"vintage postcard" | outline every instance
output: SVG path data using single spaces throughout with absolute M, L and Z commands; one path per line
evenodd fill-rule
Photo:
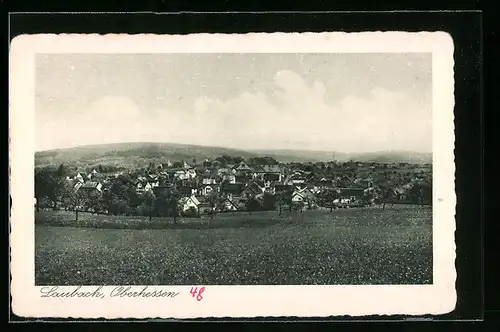
M 453 311 L 456 303 L 455 232 L 453 39 L 445 32 L 367 32 L 363 33 L 283 33 L 160 35 L 23 35 L 12 40 L 10 51 L 10 95 L 11 289 L 13 313 L 23 317 L 98 318 L 196 318 L 307 317 L 444 314 Z

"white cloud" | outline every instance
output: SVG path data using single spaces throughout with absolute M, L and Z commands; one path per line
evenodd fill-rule
M 201 96 L 193 101 L 191 109 L 142 110 L 129 98 L 122 96 L 111 96 L 100 99 L 65 122 L 58 121 L 52 125 L 47 121 L 42 124 L 41 147 L 133 141 L 160 141 L 248 148 L 306 148 L 319 150 L 354 151 L 368 151 L 394 149 L 417 150 L 429 150 L 431 146 L 431 109 L 424 109 L 421 101 L 412 99 L 406 94 L 376 88 L 364 97 L 349 95 L 333 105 L 327 101 L 328 90 L 320 80 L 309 85 L 300 75 L 288 70 L 283 70 L 276 73 L 273 92 L 267 94 L 246 92 L 225 100 L 210 96 Z
M 50 148 L 66 147 L 90 144 L 95 144 L 132 141 L 136 139 L 138 130 L 142 130 L 141 125 L 141 111 L 138 107 L 130 98 L 121 96 L 107 96 L 92 102 L 87 108 L 73 111 L 70 117 L 66 118 L 64 117 L 52 116 L 42 117 L 37 119 L 37 144 L 41 149 Z M 43 111 L 36 114 L 45 114 Z

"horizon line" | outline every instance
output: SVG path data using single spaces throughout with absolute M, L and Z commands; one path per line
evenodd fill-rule
M 40 150 L 35 149 L 35 152 L 46 152 L 62 150 L 67 150 L 81 148 L 98 146 L 115 145 L 140 144 L 168 144 L 175 145 L 194 146 L 210 148 L 217 148 L 247 152 L 261 152 L 294 151 L 311 152 L 330 153 L 353 154 L 368 154 L 377 153 L 400 152 L 412 153 L 433 154 L 433 151 L 403 150 L 405 149 L 393 149 L 370 151 L 354 152 L 350 152 L 335 150 L 318 150 L 303 148 L 276 148 L 272 149 L 260 148 L 251 148 L 253 149 L 230 147 L 224 146 L 195 144 L 187 143 L 165 142 L 141 141 L 132 141 L 130 142 L 99 143 L 93 144 L 86 144 L 69 147 L 44 149 Z

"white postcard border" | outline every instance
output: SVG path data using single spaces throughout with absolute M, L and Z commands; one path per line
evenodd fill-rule
M 12 201 L 11 218 L 11 291 L 13 312 L 22 317 L 99 318 L 189 318 L 212 317 L 271 317 L 288 316 L 311 317 L 407 314 L 408 315 L 441 314 L 453 311 L 456 301 L 455 240 L 455 212 L 454 115 L 453 40 L 445 32 L 365 32 L 361 33 L 257 33 L 237 35 L 203 34 L 163 36 L 159 35 L 24 35 L 15 38 L 11 44 L 10 61 L 10 189 Z M 40 53 L 404 53 L 422 53 L 431 52 L 433 58 L 433 284 L 400 286 L 357 285 L 341 286 L 207 286 L 202 301 L 196 301 L 189 293 L 191 286 L 149 286 L 149 291 L 160 290 L 180 293 L 173 298 L 124 298 L 107 296 L 103 299 L 91 298 L 41 298 L 40 287 L 34 286 L 34 210 L 33 206 L 34 188 L 34 92 L 35 54 Z M 105 286 L 101 291 L 109 294 L 116 286 Z M 81 290 L 95 291 L 97 286 L 83 286 Z M 72 290 L 76 287 L 60 287 L 60 290 Z M 134 291 L 139 291 L 141 286 L 133 286 Z

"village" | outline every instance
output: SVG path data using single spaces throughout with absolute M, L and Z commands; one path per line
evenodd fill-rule
M 224 156 L 216 159 L 206 159 L 199 163 L 195 160 L 154 164 L 154 162 L 143 168 L 109 173 L 102 167 L 94 168 L 86 172 L 61 165 L 55 170 L 56 186 L 38 183 L 36 202 L 37 208 L 53 208 L 119 215 L 168 216 L 196 217 L 205 214 L 248 211 L 275 210 L 303 211 L 322 208 L 327 209 L 348 208 L 390 204 L 431 204 L 432 168 L 429 164 L 419 165 L 396 163 L 392 164 L 351 162 L 281 163 L 269 157 L 251 159 L 247 161 L 242 158 Z M 43 182 L 47 177 L 39 177 L 36 182 Z

